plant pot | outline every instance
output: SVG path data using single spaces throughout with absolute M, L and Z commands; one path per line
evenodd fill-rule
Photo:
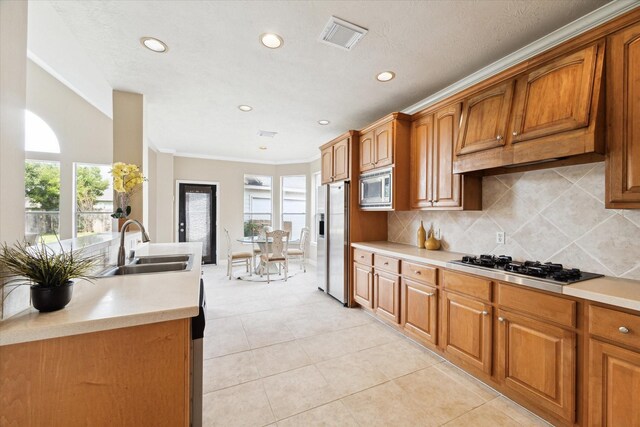
M 33 285 L 30 287 L 31 291 L 31 298 L 34 308 L 42 312 L 50 312 L 62 309 L 70 302 L 72 294 L 74 281 L 69 281 L 61 286 L 51 287 L 42 287 L 38 285 Z

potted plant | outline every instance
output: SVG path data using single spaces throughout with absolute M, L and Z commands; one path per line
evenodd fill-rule
M 49 312 L 59 310 L 65 307 L 71 299 L 73 287 L 73 279 L 92 279 L 89 275 L 97 265 L 99 256 L 85 256 L 81 252 L 72 250 L 67 251 L 61 246 L 58 254 L 43 243 L 33 246 L 23 243 L 16 243 L 11 247 L 4 243 L 0 246 L 0 279 L 8 279 L 3 286 L 11 286 L 30 285 L 31 298 L 33 306 L 41 312 Z
M 110 216 L 118 220 L 118 231 L 120 231 L 123 224 L 131 213 L 130 198 L 139 189 L 141 185 L 146 179 L 141 172 L 139 166 L 132 164 L 127 164 L 120 162 L 114 163 L 110 172 L 113 178 L 113 189 L 117 193 L 116 197 L 117 207 L 115 212 Z

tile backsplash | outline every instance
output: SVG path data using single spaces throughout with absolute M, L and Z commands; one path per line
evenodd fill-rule
M 388 240 L 413 245 L 417 242 L 417 230 L 422 219 L 427 230 L 432 226 L 441 230 L 443 248 L 447 250 L 475 254 L 489 253 L 510 255 L 519 260 L 527 259 L 558 262 L 587 271 L 640 280 L 640 210 L 613 210 L 604 208 L 604 162 L 487 177 L 483 177 L 483 210 L 463 212 L 408 211 L 390 212 L 388 218 Z M 496 244 L 496 234 L 499 230 L 506 233 L 505 244 Z

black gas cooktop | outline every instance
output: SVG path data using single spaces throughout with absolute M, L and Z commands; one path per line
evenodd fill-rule
M 603 276 L 602 274 L 584 272 L 575 268 L 566 268 L 561 264 L 548 262 L 544 263 L 536 261 L 527 261 L 521 262 L 513 261 L 512 257 L 504 255 L 481 255 L 479 256 L 465 256 L 460 260 L 452 261 L 452 263 L 478 267 L 484 269 L 496 271 L 497 270 L 512 275 L 529 277 L 561 285 L 574 283 Z

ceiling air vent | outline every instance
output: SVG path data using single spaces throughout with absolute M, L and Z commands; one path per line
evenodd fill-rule
M 278 132 L 260 130 L 258 133 L 259 136 L 263 137 L 274 138 L 277 133 Z
M 321 42 L 347 50 L 351 50 L 356 45 L 358 41 L 364 37 L 369 30 L 343 20 L 332 15 L 322 32 L 320 38 Z

